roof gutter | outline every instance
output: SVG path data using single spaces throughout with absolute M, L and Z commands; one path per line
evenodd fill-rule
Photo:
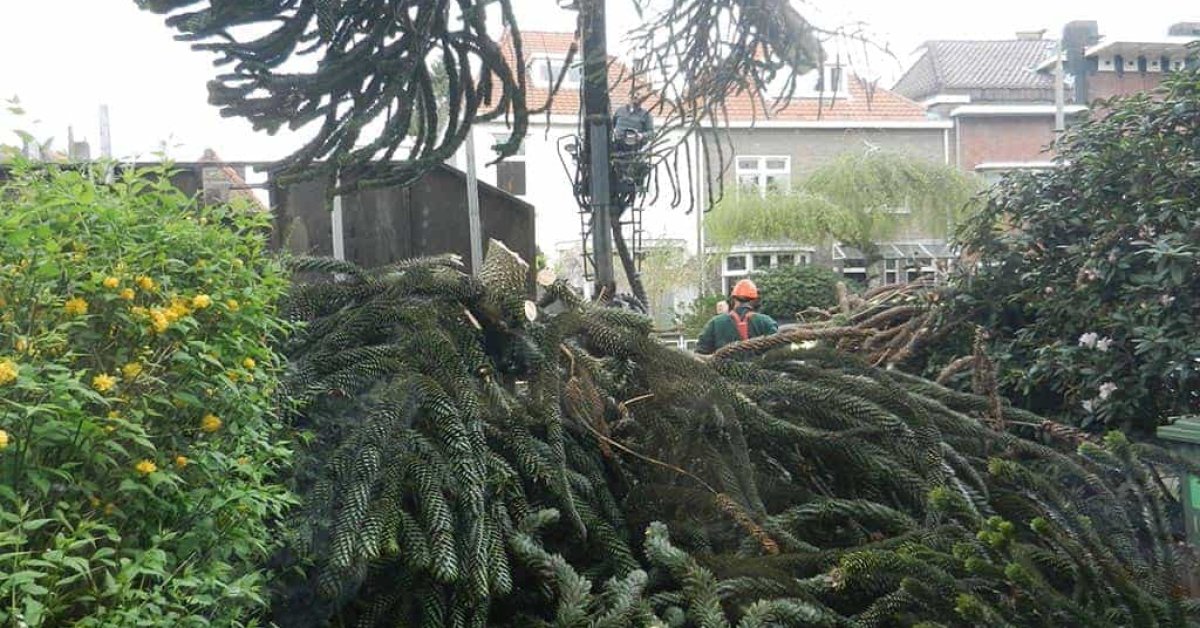
M 1054 104 L 1036 105 L 980 105 L 966 105 L 955 108 L 950 113 L 950 117 L 991 116 L 1054 115 L 1057 110 Z M 1064 106 L 1062 111 L 1067 115 L 1073 115 L 1082 113 L 1088 110 L 1087 106 L 1075 104 Z

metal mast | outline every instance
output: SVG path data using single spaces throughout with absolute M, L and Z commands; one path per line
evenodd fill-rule
M 606 40 L 606 0 L 579 0 L 579 24 L 582 42 L 583 64 L 583 90 L 585 129 L 584 144 L 588 149 L 588 156 L 594 263 L 595 267 L 595 294 L 612 296 L 616 289 L 613 263 L 611 173 L 611 116 L 609 95 Z

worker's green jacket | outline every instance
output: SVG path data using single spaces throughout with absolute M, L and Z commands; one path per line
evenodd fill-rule
M 704 354 L 710 354 L 728 344 L 741 340 L 734 319 L 729 313 L 717 315 L 710 319 L 704 328 L 699 338 L 696 349 L 697 353 Z M 748 323 L 748 334 L 749 338 L 773 334 L 778 331 L 778 324 L 774 319 L 767 315 L 753 311 L 751 307 L 744 305 L 740 305 L 734 309 L 740 317 L 750 316 Z

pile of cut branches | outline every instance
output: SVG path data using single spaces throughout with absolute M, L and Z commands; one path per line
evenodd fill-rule
M 296 487 L 306 502 L 286 527 L 293 577 L 278 590 L 276 619 L 281 625 L 530 626 L 840 626 L 845 625 L 1180 626 L 1197 624 L 1197 601 L 1187 597 L 1181 576 L 1194 564 L 1180 542 L 1178 506 L 1165 487 L 1187 465 L 1166 452 L 1113 435 L 1099 440 L 1037 416 L 899 372 L 872 368 L 826 347 L 741 345 L 703 361 L 653 341 L 650 320 L 629 311 L 585 305 L 564 284 L 550 284 L 537 305 L 523 298 L 527 268 L 501 247 L 493 246 L 478 279 L 462 273 L 452 259 L 434 258 L 369 272 L 338 262 L 301 262 L 300 270 L 339 273 L 345 280 L 304 285 L 294 291 L 286 307 L 305 327 L 287 349 L 292 364 L 286 390 L 295 401 L 295 424 L 310 434 Z M 840 334 L 845 325 L 794 333 L 798 339 Z
M 922 354 L 923 349 L 943 338 L 954 326 L 941 324 L 943 315 L 934 305 L 941 301 L 944 288 L 927 279 L 913 282 L 879 286 L 857 295 L 848 290 L 843 282 L 837 285 L 837 305 L 830 308 L 810 308 L 798 313 L 799 323 L 781 326 L 779 338 L 764 338 L 755 343 L 730 347 L 725 353 L 760 352 L 764 349 L 818 338 L 832 341 L 839 351 L 857 356 L 873 366 L 890 367 L 901 365 Z

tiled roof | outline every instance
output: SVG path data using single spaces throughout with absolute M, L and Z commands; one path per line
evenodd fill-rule
M 540 56 L 566 57 L 575 38 L 573 33 L 534 31 L 521 31 L 522 51 L 526 64 Z M 610 55 L 608 71 L 611 104 L 614 109 L 628 101 L 632 85 L 632 74 L 628 67 Z M 554 96 L 550 110 L 551 115 L 577 116 L 581 111 L 581 89 L 564 84 Z M 544 107 L 549 100 L 550 89 L 536 85 L 531 75 L 527 74 L 526 104 L 531 110 Z M 515 65 L 515 53 L 510 35 L 506 30 L 500 43 L 502 54 L 510 66 Z M 582 55 L 578 50 L 573 63 L 582 63 Z
M 778 106 L 770 96 L 758 98 L 748 92 L 741 92 L 727 98 L 725 104 L 730 121 L 785 121 L 869 122 L 923 121 L 928 119 L 920 105 L 894 92 L 851 75 L 847 85 L 847 95 L 836 97 L 827 94 L 821 97 L 794 97 L 784 106 Z
M 883 87 L 873 86 L 853 77 L 848 84 L 848 97 L 795 98 L 784 108 L 775 111 L 775 104 L 771 98 L 757 99 L 747 92 L 732 95 L 726 101 L 728 120 L 736 122 L 756 120 L 793 121 L 919 121 L 927 119 L 923 109 L 915 103 Z M 540 55 L 566 56 L 574 37 L 572 33 L 552 32 L 522 31 L 523 54 L 527 60 Z M 612 105 L 614 109 L 628 101 L 632 81 L 628 66 L 610 56 L 609 75 Z M 551 114 L 575 116 L 580 113 L 580 90 L 564 87 L 555 95 L 551 109 Z M 527 89 L 527 105 L 531 108 L 544 107 L 550 91 L 531 82 Z M 506 32 L 501 42 L 502 51 L 509 63 L 515 58 L 511 40 Z M 653 103 L 647 103 L 647 108 L 653 110 Z
M 211 148 L 206 148 L 198 163 L 203 164 L 211 164 L 217 168 L 217 176 L 226 180 L 230 186 L 228 191 L 229 199 L 239 198 L 249 203 L 251 209 L 264 212 L 269 210 L 249 188 L 246 182 L 235 169 L 226 164 Z
M 1053 76 L 1048 73 L 1040 73 L 1034 68 L 1054 54 L 1058 41 L 1045 39 L 1016 40 L 938 40 L 926 42 L 920 57 L 894 86 L 894 90 L 911 98 L 921 99 L 946 90 L 989 89 L 1012 89 L 1035 90 L 1053 88 Z

